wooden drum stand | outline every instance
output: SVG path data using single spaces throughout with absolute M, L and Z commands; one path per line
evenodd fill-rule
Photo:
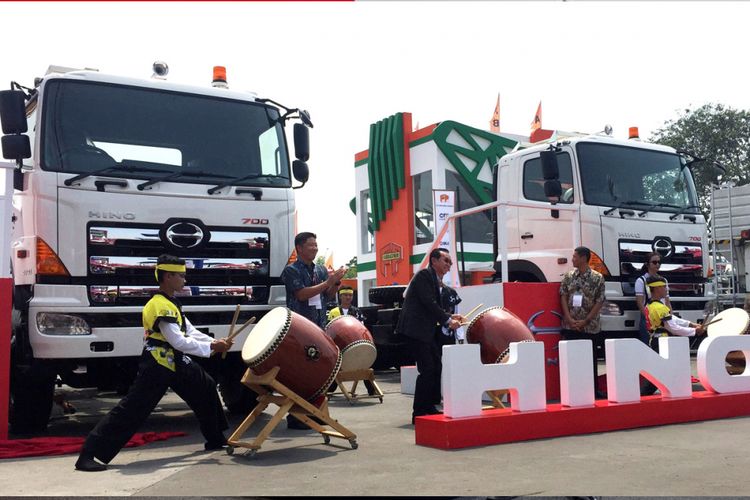
M 344 396 L 350 404 L 354 404 L 355 401 L 360 399 L 377 398 L 382 404 L 384 394 L 375 381 L 373 368 L 368 368 L 343 372 L 339 372 L 335 379 L 338 389 L 340 389 Z M 369 381 L 374 389 L 375 393 L 371 394 L 356 395 L 356 390 L 359 381 Z M 351 389 L 347 389 L 343 382 L 353 382 Z M 334 395 L 335 391 L 327 393 L 329 396 Z
M 348 440 L 352 449 L 358 449 L 356 435 L 339 423 L 329 415 L 327 400 L 318 408 L 295 393 L 276 379 L 279 369 L 278 365 L 261 376 L 256 375 L 249 367 L 241 379 L 242 383 L 258 394 L 257 405 L 228 439 L 227 454 L 233 455 L 235 447 L 247 448 L 246 456 L 253 457 L 274 429 L 286 415 L 290 414 L 306 424 L 313 430 L 321 434 L 325 444 L 329 444 L 332 437 Z M 239 441 L 258 416 L 272 403 L 280 407 L 252 442 Z M 324 425 L 334 429 L 328 431 Z M 319 423 L 310 417 L 315 418 L 323 423 Z

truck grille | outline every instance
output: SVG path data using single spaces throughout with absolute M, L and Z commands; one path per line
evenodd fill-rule
M 631 296 L 635 295 L 634 285 L 637 278 L 643 274 L 642 268 L 646 260 L 646 256 L 653 251 L 660 251 L 662 264 L 659 271 L 669 282 L 669 294 L 673 297 L 690 297 L 703 296 L 705 279 L 703 278 L 702 249 L 701 245 L 696 243 L 672 242 L 669 238 L 657 237 L 653 241 L 623 240 L 618 241 L 620 268 L 620 273 L 623 295 Z
M 204 226 L 201 222 L 193 219 L 177 220 L 171 219 L 163 224 L 128 224 L 106 225 L 98 222 L 90 223 L 87 229 L 88 270 L 89 295 L 93 305 L 143 305 L 157 289 L 154 271 L 159 254 L 168 253 L 184 259 L 188 267 L 187 284 L 179 299 L 185 304 L 217 304 L 264 303 L 268 301 L 270 244 L 270 231 L 265 228 L 233 228 Z

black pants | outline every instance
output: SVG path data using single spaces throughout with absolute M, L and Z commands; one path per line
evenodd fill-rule
M 441 401 L 441 375 L 442 371 L 441 352 L 441 347 L 435 339 L 431 342 L 423 342 L 407 337 L 410 350 L 416 362 L 418 372 L 413 403 L 413 412 L 415 416 L 427 414 Z
M 197 417 L 201 431 L 207 442 L 214 444 L 226 442 L 222 431 L 227 430 L 228 424 L 216 388 L 214 380 L 196 363 L 178 363 L 175 373 L 158 364 L 149 352 L 143 351 L 137 377 L 129 392 L 106 416 L 102 418 L 86 438 L 82 452 L 90 454 L 105 463 L 109 463 L 129 440 L 158 404 L 168 388 L 172 388 L 188 405 Z
M 592 341 L 593 359 L 593 371 L 595 392 L 599 391 L 597 382 L 598 372 L 597 351 L 603 344 L 603 337 L 601 333 L 593 334 L 572 330 L 562 329 L 561 332 L 562 340 L 588 340 Z

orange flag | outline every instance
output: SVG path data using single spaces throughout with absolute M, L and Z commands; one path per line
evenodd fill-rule
M 498 92 L 497 100 L 494 112 L 492 117 L 490 121 L 490 131 L 494 133 L 500 133 L 500 98 Z
M 541 129 L 542 125 L 542 118 L 541 101 L 540 101 L 535 115 L 533 120 L 531 124 L 531 136 L 537 130 Z
M 327 256 L 325 260 L 325 267 L 329 270 L 333 270 L 333 252 L 331 251 Z

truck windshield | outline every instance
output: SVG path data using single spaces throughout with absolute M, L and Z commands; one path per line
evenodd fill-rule
M 677 154 L 633 147 L 585 142 L 576 145 L 584 199 L 586 204 L 613 207 L 627 207 L 658 212 L 677 212 L 698 213 L 696 192 L 690 170 L 686 168 Z
M 169 182 L 215 184 L 225 179 L 240 179 L 235 185 L 291 187 L 285 139 L 277 108 L 257 103 L 192 94 L 94 82 L 51 80 L 45 87 L 42 123 L 42 146 L 41 165 L 44 170 L 89 175 L 104 171 L 108 177 L 123 177 L 145 179 L 169 179 Z M 132 168 L 133 165 L 150 168 Z M 200 170 L 201 176 L 192 175 Z

